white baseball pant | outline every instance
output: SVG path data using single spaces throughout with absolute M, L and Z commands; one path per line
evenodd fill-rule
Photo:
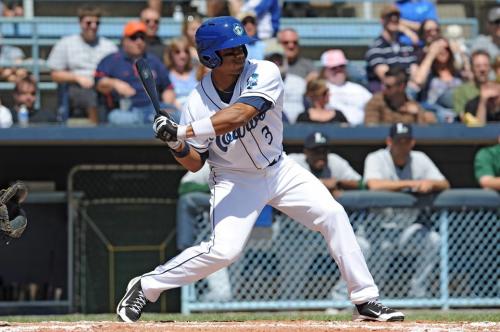
M 242 253 L 257 218 L 264 206 L 268 204 L 281 211 L 310 229 L 321 233 L 327 242 L 329 251 L 336 262 L 347 285 L 350 299 L 356 305 L 378 297 L 378 290 L 369 271 L 344 208 L 335 200 L 327 189 L 316 177 L 283 154 L 280 161 L 274 165 L 261 170 L 248 171 L 220 169 L 214 168 L 211 173 L 210 181 L 211 187 L 211 216 L 213 231 L 210 240 L 188 248 L 172 259 L 149 273 L 144 274 L 140 280 L 146 298 L 153 302 L 157 300 L 163 291 L 195 282 L 234 262 Z

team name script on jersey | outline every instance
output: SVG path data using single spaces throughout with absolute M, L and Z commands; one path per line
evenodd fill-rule
M 227 152 L 229 144 L 234 140 L 245 137 L 246 134 L 256 128 L 259 122 L 260 121 L 264 120 L 266 116 L 266 112 L 262 112 L 253 118 L 245 125 L 225 134 L 217 136 L 216 141 L 217 146 L 224 152 Z

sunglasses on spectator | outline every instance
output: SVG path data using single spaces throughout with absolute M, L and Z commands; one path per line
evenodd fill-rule
M 491 23 L 498 26 L 499 24 L 500 26 L 500 19 L 498 20 L 496 20 L 492 22 Z
M 134 34 L 128 37 L 130 40 L 135 41 L 138 39 L 143 40 L 145 40 L 145 34 L 141 33 L 138 33 Z
M 143 21 L 147 24 L 153 23 L 157 25 L 159 24 L 159 19 L 146 19 Z
M 440 32 L 440 28 L 428 28 L 430 29 L 425 29 L 424 32 L 426 33 L 435 32 L 439 33 Z
M 36 96 L 36 92 L 27 92 L 21 91 L 17 93 L 19 94 L 17 95 L 25 95 Z
M 346 65 L 338 65 L 340 66 L 326 67 L 326 68 L 331 71 L 340 71 L 345 69 L 346 67 Z
M 96 21 L 92 20 L 87 20 L 82 22 L 86 27 L 90 27 L 93 23 L 94 24 L 97 26 L 101 25 L 99 20 Z
M 297 44 L 298 46 L 298 40 L 291 40 L 287 41 L 283 40 L 282 39 L 281 44 L 285 45 L 292 44 L 296 46 Z
M 182 53 L 189 54 L 189 50 L 185 49 L 179 50 L 181 49 L 176 49 L 178 50 L 174 50 L 174 54 L 178 54 Z
M 388 21 L 399 21 L 400 19 L 400 14 L 396 13 L 390 13 L 386 15 L 385 18 Z

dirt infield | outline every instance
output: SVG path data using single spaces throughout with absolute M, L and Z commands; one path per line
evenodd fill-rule
M 0 322 L 0 331 L 19 332 L 38 331 L 42 332 L 69 331 L 77 332 L 82 331 L 109 331 L 132 332 L 167 331 L 178 332 L 182 331 L 205 332 L 240 332 L 244 331 L 253 332 L 290 332 L 307 331 L 324 332 L 339 331 L 345 332 L 364 331 L 375 331 L 379 332 L 390 331 L 432 332 L 451 331 L 455 332 L 468 331 L 500 331 L 500 322 L 466 322 L 448 323 L 419 321 L 415 322 L 391 323 L 365 322 L 303 321 L 259 321 L 237 322 L 143 322 L 131 324 L 105 321 L 95 322 L 84 321 L 76 322 L 52 322 L 24 323 Z

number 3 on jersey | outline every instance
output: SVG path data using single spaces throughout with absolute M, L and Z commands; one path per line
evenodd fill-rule
M 262 133 L 268 144 L 269 145 L 271 144 L 273 140 L 273 136 L 268 126 L 266 124 L 261 130 Z

